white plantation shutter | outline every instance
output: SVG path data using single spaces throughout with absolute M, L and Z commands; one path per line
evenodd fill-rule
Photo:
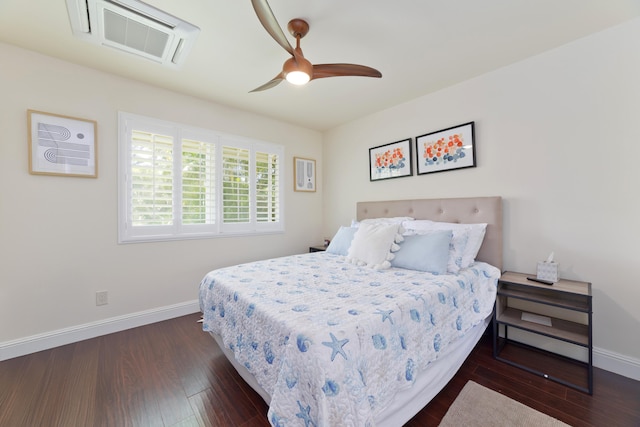
M 222 199 L 223 221 L 224 224 L 250 223 L 251 219 L 250 210 L 250 178 L 249 149 L 224 146 L 222 148 Z
M 218 235 L 276 232 L 283 231 L 282 211 L 283 201 L 282 168 L 283 146 L 249 140 L 126 113 L 119 113 L 119 243 L 131 242 L 211 237 Z
M 276 154 L 257 152 L 256 155 L 256 220 L 260 223 L 270 223 L 279 222 L 280 218 L 279 204 L 280 190 L 279 192 L 280 178 L 280 156 Z
M 133 131 L 131 141 L 131 217 L 133 226 L 173 225 L 173 140 L 170 136 L 138 131 Z
M 215 224 L 215 210 L 216 206 L 215 201 L 216 190 L 215 185 L 215 172 L 216 144 L 187 139 L 182 139 L 182 148 L 182 221 L 184 225 L 207 224 Z

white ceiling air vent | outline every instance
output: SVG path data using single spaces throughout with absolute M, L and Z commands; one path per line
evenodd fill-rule
M 146 58 L 169 67 L 177 67 L 182 64 L 200 32 L 199 28 L 142 2 L 135 0 L 66 0 L 73 33 L 76 37 L 98 44 L 111 47 Z

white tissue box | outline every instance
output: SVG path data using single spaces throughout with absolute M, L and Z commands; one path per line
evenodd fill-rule
M 537 278 L 541 280 L 545 280 L 554 282 L 558 282 L 558 263 L 552 262 L 537 262 Z

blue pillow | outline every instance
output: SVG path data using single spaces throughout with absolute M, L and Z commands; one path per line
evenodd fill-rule
M 326 250 L 327 252 L 340 255 L 347 256 L 350 246 L 357 228 L 353 227 L 349 227 L 341 226 L 331 241 L 329 245 Z
M 404 236 L 404 241 L 400 243 L 400 249 L 395 253 L 395 257 L 391 262 L 392 267 L 396 267 L 439 274 L 446 274 L 449 255 L 449 247 L 452 237 L 452 233 L 449 229 L 425 234 L 420 234 Z

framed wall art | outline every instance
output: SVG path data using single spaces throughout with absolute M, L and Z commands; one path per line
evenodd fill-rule
M 316 192 L 316 164 L 315 160 L 302 158 L 298 157 L 294 157 L 294 191 L 307 192 Z
M 475 152 L 474 129 L 474 122 L 470 122 L 464 124 L 426 134 L 416 137 L 416 151 L 417 175 L 472 167 L 476 167 Z
M 374 181 L 386 179 L 409 176 L 413 175 L 411 157 L 412 148 L 411 145 L 411 138 L 375 147 L 369 149 L 370 177 L 370 181 Z
M 29 153 L 29 173 L 37 175 L 54 175 L 97 178 L 97 125 L 96 121 L 37 111 L 27 110 L 27 116 L 29 139 L 28 143 Z

